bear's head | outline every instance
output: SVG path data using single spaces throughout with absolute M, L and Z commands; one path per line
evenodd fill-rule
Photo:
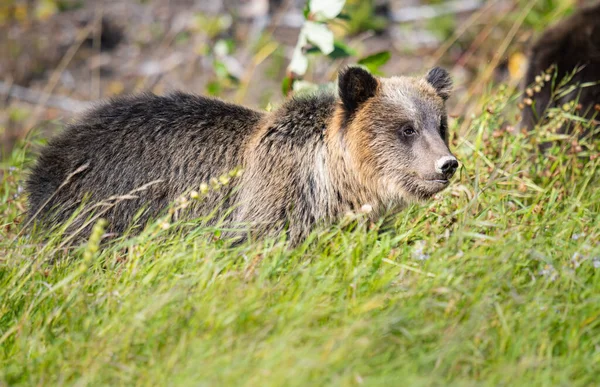
M 371 185 L 381 199 L 387 202 L 425 200 L 447 187 L 459 164 L 448 148 L 448 124 L 445 102 L 450 95 L 452 82 L 447 71 L 437 67 L 428 72 L 424 78 L 402 77 L 379 78 L 358 67 L 349 67 L 340 71 L 338 80 L 339 102 L 338 112 L 340 137 L 346 153 L 363 184 Z

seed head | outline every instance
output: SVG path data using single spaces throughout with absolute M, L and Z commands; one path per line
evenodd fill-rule
M 229 172 L 229 176 L 233 178 L 242 176 L 243 170 L 244 169 L 238 168 L 235 169 Z
M 204 195 L 205 194 L 208 192 L 209 188 L 208 184 L 204 183 L 201 183 L 199 187 L 200 191 L 200 193 Z
M 367 214 L 372 212 L 373 211 L 373 207 L 369 204 L 365 204 L 360 208 L 360 212 Z
M 223 175 L 219 177 L 219 180 L 220 184 L 225 185 L 227 185 L 229 183 L 230 179 L 227 175 Z

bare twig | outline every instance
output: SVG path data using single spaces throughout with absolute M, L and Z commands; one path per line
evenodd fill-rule
M 509 31 L 490 62 L 480 74 L 476 78 L 472 83 L 467 92 L 461 100 L 458 106 L 464 105 L 470 97 L 484 85 L 486 85 L 490 80 L 494 70 L 498 65 L 500 61 L 505 54 L 510 44 L 513 40 L 524 21 L 536 2 L 535 0 L 530 0 L 521 12 L 518 18 Z M 462 134 L 464 138 L 467 138 L 469 131 L 465 131 L 470 124 L 470 120 L 464 120 L 458 132 Z
M 251 59 L 250 64 L 246 69 L 242 77 L 241 83 L 235 96 L 234 101 L 238 103 L 242 103 L 245 96 L 254 73 L 257 67 L 265 60 L 277 49 L 277 45 L 267 44 Z M 279 8 L 273 17 L 269 27 L 262 35 L 271 38 L 274 34 L 279 24 L 286 11 L 292 6 L 292 0 L 286 0 Z M 242 54 L 243 62 L 246 63 L 246 61 L 249 56 L 249 48 L 246 48 Z
M 103 31 L 102 30 L 103 27 L 102 22 L 104 11 L 103 6 L 100 1 L 95 11 L 94 23 L 97 27 L 94 32 L 93 41 L 93 49 L 96 55 L 100 55 L 101 51 L 101 39 Z M 90 94 L 92 99 L 96 99 L 100 98 L 101 93 L 100 86 L 100 66 L 96 66 L 91 69 L 92 72 L 90 88 Z
M 403 7 L 400 11 L 392 12 L 391 16 L 391 20 L 398 23 L 413 22 L 427 19 L 431 19 L 449 14 L 456 14 L 470 12 L 479 9 L 482 5 L 482 1 L 478 0 L 456 0 L 454 1 L 448 1 L 436 6 Z
M 455 31 L 452 36 L 443 43 L 436 51 L 433 56 L 429 61 L 429 67 L 432 66 L 440 60 L 441 58 L 456 41 L 484 14 L 488 11 L 496 4 L 498 0 L 491 0 L 482 8 L 473 13 L 466 22 L 462 23 L 460 27 Z
M 54 89 L 59 82 L 60 76 L 76 54 L 82 44 L 92 31 L 94 27 L 94 23 L 92 20 L 84 29 L 80 31 L 74 44 L 70 47 L 63 57 L 57 68 L 55 69 L 41 95 L 42 99 L 39 101 L 30 118 L 26 123 L 24 133 L 28 133 L 38 121 L 40 115 L 42 111 L 43 106 L 45 106 L 46 100 L 51 94 Z
M 81 101 L 62 96 L 49 94 L 9 83 L 7 83 L 0 81 L 0 94 L 4 94 L 11 98 L 13 98 L 33 104 L 55 108 L 71 113 L 78 113 L 90 107 L 91 102 Z

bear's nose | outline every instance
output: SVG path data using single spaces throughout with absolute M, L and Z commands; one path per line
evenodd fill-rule
M 457 159 L 452 156 L 445 156 L 436 161 L 436 172 L 444 175 L 445 178 L 448 179 L 452 177 L 459 165 Z

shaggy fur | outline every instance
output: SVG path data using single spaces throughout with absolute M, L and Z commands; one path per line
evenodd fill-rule
M 47 225 L 65 222 L 84 199 L 94 203 L 108 200 L 113 206 L 99 207 L 112 232 L 123 233 L 134 220 L 139 226 L 155 217 L 179 196 L 237 167 L 243 168 L 243 175 L 192 206 L 185 216 L 198 217 L 217 209 L 217 216 L 232 226 L 246 225 L 254 236 L 279 233 L 285 230 L 292 241 L 301 241 L 316 225 L 334 222 L 347 211 L 356 210 L 367 203 L 374 207 L 373 217 L 392 207 L 402 207 L 407 201 L 427 199 L 445 187 L 458 165 L 447 148 L 445 100 L 449 92 L 450 78 L 444 70 L 434 69 L 428 78 L 376 78 L 360 68 L 347 68 L 339 76 L 339 96 L 327 93 L 291 99 L 272 113 L 259 112 L 213 99 L 179 93 L 164 96 L 144 95 L 114 100 L 93 110 L 50 142 L 41 154 L 27 184 L 30 215 Z M 115 202 L 114 197 L 125 194 L 153 182 L 127 199 Z M 443 156 L 452 160 L 441 173 L 436 164 Z M 74 228 L 83 224 L 76 220 Z
M 585 83 L 596 83 L 596 85 L 577 89 L 555 101 L 551 101 L 552 86 L 550 81 L 545 83 L 540 93 L 536 93 L 533 98 L 535 102 L 533 106 L 525 106 L 522 118 L 522 126 L 533 129 L 548 108 L 562 106 L 566 101 L 577 100 L 582 106 L 581 115 L 589 118 L 599 113 L 594 109 L 594 104 L 600 104 L 600 1 L 594 5 L 582 8 L 572 15 L 554 26 L 546 30 L 533 46 L 529 55 L 529 65 L 525 80 L 525 87 L 532 85 L 535 81 L 535 77 L 541 75 L 552 66 L 556 66 L 557 76 L 556 85 L 566 76 L 572 74 L 578 67 L 583 66 L 570 81 L 569 85 L 579 85 Z M 560 132 L 569 131 L 565 126 Z

